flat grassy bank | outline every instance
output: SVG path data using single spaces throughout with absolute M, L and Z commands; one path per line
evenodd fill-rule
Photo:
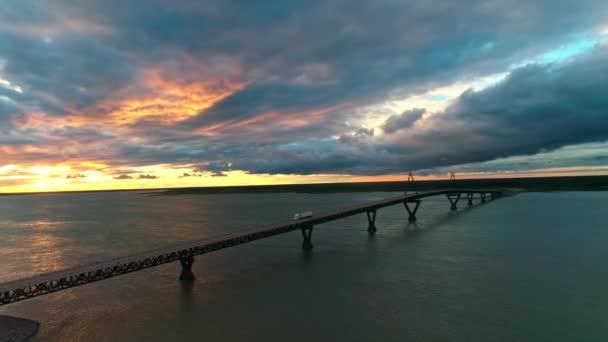
M 411 182 L 378 182 L 344 183 L 304 184 L 280 185 L 252 186 L 210 187 L 200 187 L 178 188 L 168 189 L 160 194 L 164 195 L 209 194 L 254 193 L 280 193 L 285 192 L 302 193 L 375 192 L 424 191 L 440 189 L 463 189 L 516 188 L 525 191 L 543 192 L 554 191 L 608 191 L 608 176 L 579 176 L 577 177 L 507 178 L 450 180 L 419 181 Z

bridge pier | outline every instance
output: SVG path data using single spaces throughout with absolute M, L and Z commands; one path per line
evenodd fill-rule
M 486 193 L 480 193 L 481 202 L 486 202 Z
M 473 204 L 473 193 L 469 193 L 467 194 L 468 206 L 472 206 Z
M 446 194 L 446 196 L 448 199 L 451 205 L 451 209 L 452 211 L 456 211 L 457 209 L 457 204 L 461 196 L 461 193 L 448 193 L 450 194 Z
M 374 209 L 366 212 L 369 225 L 368 226 L 368 232 L 370 233 L 374 233 L 378 230 L 377 229 L 375 225 L 376 214 L 376 210 Z
M 408 220 L 410 222 L 415 222 L 416 220 L 416 213 L 418 209 L 421 202 L 420 200 L 412 200 L 410 201 L 404 201 L 403 204 L 408 212 L 409 215 Z M 415 205 L 413 209 L 409 207 L 408 203 L 415 203 Z
M 302 248 L 305 250 L 311 250 L 313 247 L 311 240 L 312 233 L 313 229 L 313 225 L 306 225 L 301 228 L 301 229 L 303 237 L 303 241 Z
M 192 266 L 195 260 L 194 256 L 190 255 L 180 259 L 180 263 L 182 267 L 182 270 L 180 275 L 179 280 L 186 281 L 191 281 L 195 280 L 195 277 L 192 271 Z

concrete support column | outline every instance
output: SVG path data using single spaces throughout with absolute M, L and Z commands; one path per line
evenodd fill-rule
M 376 214 L 376 210 L 374 209 L 366 212 L 369 225 L 368 226 L 368 232 L 370 233 L 374 233 L 378 230 L 377 229 L 375 225 Z
M 451 209 L 452 211 L 456 211 L 457 209 L 457 204 L 461 196 L 461 193 L 450 193 L 446 195 L 451 205 Z
M 312 233 L 313 229 L 313 225 L 306 225 L 301 228 L 301 229 L 303 237 L 303 241 L 302 248 L 305 250 L 311 250 L 313 247 L 311 240 Z
M 420 205 L 421 201 L 419 200 L 411 200 L 409 201 L 404 201 L 403 204 L 405 207 L 409 215 L 408 220 L 410 222 L 415 222 L 416 220 L 416 213 Z M 413 208 L 410 208 L 409 204 L 413 204 Z
M 195 260 L 194 256 L 190 255 L 180 259 L 180 263 L 182 267 L 182 270 L 179 279 L 183 281 L 190 281 L 195 280 L 195 277 L 192 271 L 192 266 Z

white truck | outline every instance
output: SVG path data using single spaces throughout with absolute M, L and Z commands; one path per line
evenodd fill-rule
M 293 220 L 299 220 L 312 217 L 312 211 L 305 211 L 307 212 L 296 213 L 293 218 Z

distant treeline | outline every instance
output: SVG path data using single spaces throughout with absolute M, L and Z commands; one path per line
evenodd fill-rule
M 390 192 L 413 191 L 423 191 L 441 189 L 459 189 L 516 188 L 525 191 L 593 191 L 608 190 L 608 176 L 578 176 L 576 177 L 549 177 L 527 178 L 474 179 L 452 180 L 417 181 L 413 182 L 370 182 L 348 183 L 299 184 L 281 185 L 249 186 L 207 187 L 173 188 L 160 193 L 166 195 L 207 194 L 252 193 L 279 193 L 283 192 L 302 193 L 331 193 L 354 192 Z

